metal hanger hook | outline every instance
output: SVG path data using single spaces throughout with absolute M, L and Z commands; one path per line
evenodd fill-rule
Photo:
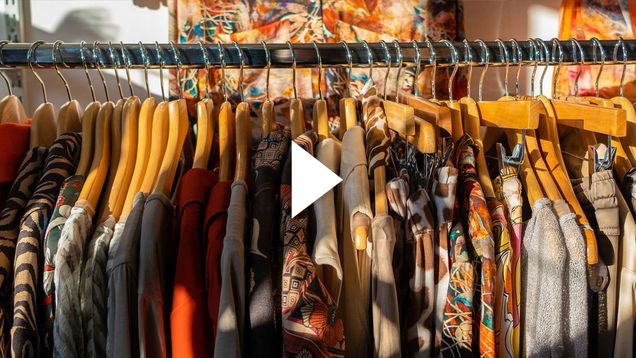
M 515 82 L 515 99 L 518 100 L 520 96 L 519 85 L 520 74 L 522 66 L 522 60 L 523 62 L 521 49 L 516 39 L 513 38 L 509 41 L 512 43 L 512 47 L 515 51 L 515 60 L 518 66 L 517 65 L 517 70 Z
M 315 49 L 318 62 L 318 82 L 319 96 L 320 100 L 323 100 L 322 83 L 322 72 L 323 68 L 322 63 L 322 59 L 319 50 L 317 42 L 315 40 L 312 42 L 314 49 Z
M 8 90 L 10 96 L 13 96 L 12 86 L 11 83 L 6 75 L 3 71 L 0 71 L 0 74 L 5 82 L 7 86 Z M 9 42 L 10 41 L 2 40 L 4 41 L 0 41 L 0 66 L 4 67 L 5 66 L 3 61 L 2 50 Z
M 175 46 L 173 41 L 170 41 L 169 44 L 172 50 L 175 62 L 176 67 L 177 85 L 178 89 L 179 99 L 183 99 L 181 76 L 181 69 L 182 63 L 180 58 L 179 53 Z
M 219 40 L 217 43 L 217 48 L 219 53 L 219 57 L 221 68 L 221 86 L 224 99 L 225 102 L 229 101 L 228 100 L 228 95 L 226 87 L 225 70 L 226 63 L 225 60 L 224 49 L 223 45 Z
M 266 70 L 266 98 L 269 102 L 270 98 L 269 85 L 270 80 L 271 64 L 271 60 L 269 48 L 268 49 L 267 44 L 265 41 L 261 41 L 265 54 L 266 62 L 267 65 Z
M 535 77 L 537 70 L 538 66 L 537 55 L 538 48 L 536 43 L 533 39 L 529 39 L 528 41 L 531 48 L 530 52 L 529 53 L 531 57 L 529 58 L 532 62 L 533 69 L 531 73 L 530 84 L 531 90 L 530 94 L 532 99 L 533 98 L 535 97 Z
M 448 80 L 448 88 L 449 100 L 452 104 L 453 101 L 452 90 L 454 79 L 459 67 L 458 54 L 457 50 L 453 44 L 448 40 L 445 39 L 440 41 L 442 43 L 446 45 L 450 49 L 451 53 L 452 64 L 454 65 L 452 72 Z
M 37 49 L 40 45 L 44 44 L 44 41 L 35 41 L 30 47 L 27 54 L 27 58 L 29 66 L 32 72 L 37 79 L 40 83 L 43 93 L 44 102 L 48 104 L 48 98 L 45 85 L 42 79 L 38 73 L 34 70 L 33 65 L 34 60 L 37 66 L 37 58 L 36 53 Z
M 483 65 L 484 63 L 484 68 L 481 73 L 479 82 L 478 97 L 478 101 L 482 101 L 482 97 L 483 83 L 485 76 L 488 70 L 490 59 L 490 53 L 487 46 L 484 41 L 480 39 L 476 39 L 475 41 L 479 44 L 482 49 L 482 53 L 484 56 L 481 62 Z
M 296 58 L 294 50 L 291 41 L 287 41 L 286 43 L 290 51 L 290 53 L 292 61 L 292 84 L 294 96 L 294 100 L 298 98 L 297 94 L 296 83 Z
M 412 42 L 415 54 L 414 58 L 415 64 L 415 72 L 413 80 L 413 94 L 416 96 L 420 96 L 418 84 L 418 79 L 421 72 L 421 55 L 419 47 L 418 42 L 414 40 Z
M 352 64 L 352 56 L 350 50 L 346 41 L 341 41 L 341 43 L 345 49 L 348 66 L 347 77 L 346 82 L 347 96 L 351 98 L 351 90 L 350 86 L 351 82 Z
M 593 44 L 593 54 L 595 65 L 597 62 L 596 49 L 598 46 L 599 50 L 601 59 L 599 71 L 596 77 L 595 82 L 595 91 L 596 97 L 599 97 L 599 82 L 605 63 L 605 53 L 603 48 L 600 42 L 596 37 L 592 37 L 591 40 Z
M 140 40 L 138 43 L 141 57 L 144 68 L 144 77 L 145 85 L 147 93 L 147 98 L 151 97 L 151 95 L 148 77 L 148 67 L 150 66 L 150 62 L 148 54 L 142 42 Z
M 369 69 L 369 73 L 368 77 L 372 84 L 375 84 L 373 77 L 373 63 L 374 61 L 372 51 L 371 51 L 367 41 L 363 39 L 362 43 L 365 48 L 367 52 L 367 57 Z
M 579 86 L 578 86 L 584 63 L 585 60 L 584 53 L 580 44 L 575 38 L 569 38 L 572 45 L 572 50 L 573 62 L 576 63 L 577 61 L 576 53 L 577 47 L 580 55 L 580 59 L 577 74 L 575 79 L 574 90 L 574 96 L 578 95 Z
M 431 91 L 432 99 L 436 101 L 436 83 L 437 61 L 437 57 L 435 48 L 428 35 L 425 35 L 425 42 L 429 50 L 429 62 L 432 66 Z
M 164 89 L 163 67 L 165 62 L 163 58 L 161 49 L 159 44 L 158 41 L 155 41 L 155 48 L 159 64 L 160 85 L 161 87 L 162 100 L 165 102 L 166 100 Z
M 201 39 L 199 42 L 199 46 L 201 50 L 205 68 L 205 98 L 209 98 L 209 73 L 211 65 L 210 64 L 207 52 L 207 48 L 204 45 L 203 41 Z
M 89 85 L 90 91 L 91 91 L 92 101 L 95 102 L 96 100 L 96 96 L 93 84 L 89 74 L 87 62 L 86 60 L 84 51 L 86 50 L 86 42 L 81 40 L 80 45 L 80 56 Z
M 383 40 L 379 41 L 385 52 L 385 57 L 387 66 L 387 70 L 385 75 L 383 87 L 383 99 L 386 100 L 387 96 L 386 92 L 388 79 L 390 74 L 391 69 L 392 61 L 391 55 L 386 42 Z
M 503 58 L 505 62 L 504 88 L 504 95 L 507 96 L 509 95 L 508 85 L 509 73 L 509 64 L 510 66 L 509 54 L 506 47 L 504 43 L 501 39 L 497 38 L 495 41 L 497 44 L 499 48 L 500 52 L 500 54 Z
M 244 93 L 243 81 L 244 63 L 244 57 L 241 49 L 236 41 L 233 41 L 233 45 L 236 49 L 239 57 L 240 66 L 239 73 L 239 90 L 240 94 L 241 102 L 245 102 Z
M 403 55 L 400 43 L 396 40 L 394 40 L 393 43 L 395 47 L 396 51 L 397 61 L 397 69 L 398 69 L 396 78 L 395 83 L 395 96 L 396 100 L 398 98 L 400 77 L 402 69 L 403 61 Z
M 100 46 L 100 42 L 98 41 L 94 41 L 92 50 L 94 63 L 99 75 L 103 85 L 107 102 L 109 102 L 110 98 L 107 83 L 101 68 L 103 64 L 102 63 L 100 57 L 101 50 L 99 46 Z
M 626 71 L 627 59 L 628 56 L 627 51 L 623 37 L 619 36 L 619 39 L 614 48 L 613 57 L 614 62 L 617 62 L 618 54 L 618 48 L 620 47 L 622 51 L 623 58 L 621 78 L 620 77 L 619 95 L 623 98 L 623 84 L 625 76 Z
M 120 46 L 125 70 L 127 78 L 127 82 L 131 96 L 134 96 L 134 93 L 130 75 L 130 68 L 131 64 L 130 55 L 127 48 L 125 46 L 123 42 L 124 41 L 120 41 Z
M 123 90 L 121 86 L 120 79 L 118 72 L 119 65 L 119 61 L 115 53 L 114 49 L 112 45 L 112 41 L 108 41 L 109 53 L 110 60 L 113 66 L 115 76 L 118 89 L 120 95 L 120 99 L 123 99 Z
M 69 102 L 72 101 L 72 97 L 69 85 L 67 81 L 64 77 L 59 69 L 57 58 L 57 54 L 59 54 L 62 63 L 65 67 L 69 67 L 64 61 L 63 57 L 61 53 L 60 47 L 64 42 L 59 40 L 53 44 L 52 53 L 52 57 L 54 65 L 55 70 L 58 75 L 62 80 L 64 84 L 68 99 Z
M 468 67 L 467 82 L 467 97 L 471 99 L 471 87 L 473 67 L 473 62 L 472 51 L 469 43 L 468 40 L 464 39 L 463 41 L 464 49 L 465 63 Z
M 560 42 L 558 38 L 552 38 L 552 45 L 551 58 L 553 59 L 555 55 L 555 49 L 558 49 L 559 53 L 558 54 L 558 60 L 556 69 L 553 75 L 553 80 L 552 97 L 554 100 L 557 96 L 557 82 L 559 73 L 562 65 L 563 59 L 563 50 Z
M 541 95 L 543 95 L 543 88 L 544 78 L 547 71 L 547 67 L 548 67 L 550 63 L 550 59 L 548 54 L 549 52 L 546 44 L 541 38 L 537 38 L 534 40 L 538 43 L 538 48 L 539 60 L 544 66 L 540 79 L 540 86 L 539 90 Z

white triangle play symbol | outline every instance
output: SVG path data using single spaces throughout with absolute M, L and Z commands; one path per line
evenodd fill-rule
M 342 181 L 342 179 L 319 161 L 313 157 L 298 145 L 292 141 L 292 216 L 293 218 L 331 189 Z

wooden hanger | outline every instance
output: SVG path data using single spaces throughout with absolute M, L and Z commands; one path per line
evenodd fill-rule
M 329 137 L 330 133 L 329 130 L 328 121 L 327 104 L 323 97 L 322 88 L 322 61 L 316 40 L 312 42 L 315 49 L 319 65 L 318 72 L 318 81 L 319 99 L 314 103 L 313 110 L 313 115 L 312 117 L 313 121 L 312 126 L 314 130 L 317 133 L 319 142 Z
M 339 100 L 339 110 L 340 122 L 338 136 L 341 141 L 347 129 L 357 125 L 356 101 L 351 95 L 350 85 L 352 69 L 352 57 L 346 41 L 341 41 L 341 43 L 345 49 L 349 66 L 348 73 L 347 71 L 346 95 Z
M 33 68 L 33 61 L 35 60 L 37 66 L 37 60 L 34 58 L 38 47 L 45 42 L 42 41 L 36 41 L 29 49 L 27 56 L 30 68 L 33 74 L 39 82 L 42 88 L 44 101 L 35 111 L 32 117 L 32 121 L 30 135 L 30 148 L 41 147 L 50 147 L 56 138 L 57 129 L 56 116 L 56 110 L 54 105 L 48 101 L 48 98 L 45 85 L 42 79 Z
M 90 168 L 94 151 L 94 147 L 96 128 L 95 124 L 101 105 L 98 101 L 94 101 L 88 104 L 81 118 L 82 128 L 82 142 L 79 162 L 75 174 L 86 177 Z
M 135 159 L 134 170 L 127 189 L 126 199 L 124 205 L 123 213 L 128 214 L 132 209 L 134 200 L 144 179 L 150 158 L 150 150 L 152 135 L 148 135 L 152 128 L 152 121 L 157 103 L 153 97 L 148 97 L 143 102 L 139 111 L 139 116 L 137 134 L 137 152 Z
M 449 109 L 429 102 L 417 96 L 412 96 L 399 89 L 399 81 L 402 65 L 402 51 L 398 42 L 394 41 L 398 58 L 398 72 L 395 83 L 396 97 L 396 101 L 400 103 L 400 107 L 395 106 L 394 102 L 385 100 L 383 103 L 389 127 L 410 144 L 414 145 L 420 153 L 433 153 L 436 151 L 437 123 L 437 119 L 433 114 L 431 123 L 416 115 L 416 108 L 408 104 L 404 104 L 400 94 L 407 95 L 411 97 L 410 101 L 417 104 L 421 108 L 428 108 L 433 107 Z M 420 52 L 416 41 L 412 41 L 416 52 L 416 71 L 414 79 L 418 77 L 420 72 Z M 386 97 L 386 83 L 388 76 L 385 79 L 385 99 Z M 417 86 L 414 80 L 414 91 L 417 91 Z M 393 107 L 393 115 L 388 115 Z M 395 109 L 399 109 L 397 114 Z M 426 115 L 430 114 L 425 112 Z
M 107 176 L 107 181 L 104 185 L 105 191 L 103 197 L 108 199 L 103 201 L 102 201 L 98 216 L 101 222 L 105 221 L 113 212 L 116 200 L 114 195 L 112 195 L 112 189 L 115 179 L 121 152 L 122 128 L 122 122 L 123 112 L 126 101 L 122 96 L 116 103 L 113 109 L 110 123 L 111 127 L 111 137 L 110 141 L 111 149 L 109 170 Z
M 162 160 L 157 179 L 152 191 L 154 193 L 162 193 L 169 198 L 172 189 L 185 139 L 189 128 L 186 101 L 182 98 L 180 73 L 181 69 L 181 61 L 177 51 L 172 42 L 170 43 L 177 66 L 177 83 L 179 87 L 179 91 L 180 99 L 169 102 L 169 131 L 165 154 Z
M 139 191 L 146 194 L 150 193 L 158 176 L 160 167 L 163 160 L 167 145 L 169 133 L 169 103 L 165 101 L 161 101 L 157 106 L 154 112 L 152 123 L 152 133 L 150 153 L 146 172 Z M 127 201 L 121 215 L 128 215 L 133 205 Z
M 110 151 L 111 131 L 110 122 L 114 106 L 112 102 L 108 101 L 101 105 L 95 121 L 95 138 L 91 166 L 79 196 L 78 200 L 84 200 L 88 201 L 90 208 L 95 210 L 104 184 L 109 167 L 110 161 Z
M 617 107 L 622 108 L 626 114 L 626 133 L 636 133 L 636 112 L 631 101 L 623 96 L 623 82 L 625 74 L 627 61 L 627 50 L 623 38 L 619 36 L 619 40 L 615 46 L 614 51 L 614 62 L 617 62 L 618 49 L 621 48 L 623 56 L 623 65 L 619 90 L 619 95 L 611 99 L 612 103 Z M 627 135 L 620 138 L 620 139 L 625 155 L 628 159 L 632 167 L 636 165 L 636 136 L 632 135 Z M 623 180 L 622 176 L 619 180 Z
M 274 108 L 273 103 L 270 99 L 269 88 L 269 83 L 271 66 L 271 62 L 269 50 L 265 41 L 260 41 L 263 47 L 265 52 L 267 65 L 266 88 L 266 100 L 263 102 L 261 110 L 262 117 L 261 120 L 261 138 L 267 137 L 275 127 Z
M 462 119 L 461 106 L 459 102 L 453 100 L 452 91 L 453 82 L 459 66 L 457 51 L 450 41 L 446 40 L 440 41 L 451 49 L 451 55 L 454 65 L 448 80 L 448 88 L 449 100 L 440 101 L 435 99 L 435 87 L 432 88 L 433 94 L 433 99 L 430 100 L 448 107 L 451 114 L 451 129 L 450 133 L 454 142 L 456 142 L 462 137 L 464 133 Z M 433 76 L 432 81 L 435 82 L 436 64 L 436 56 L 432 51 L 433 61 Z M 429 49 L 434 48 L 427 37 L 427 42 L 429 45 Z
M 197 104 L 197 136 L 193 162 L 193 168 L 207 169 L 212 148 L 214 133 L 214 124 L 213 119 L 214 105 L 213 101 L 209 99 L 209 91 L 208 78 L 210 65 L 208 61 L 207 52 L 202 42 L 198 42 L 203 55 L 206 70 L 205 75 L 206 81 L 205 85 L 206 89 L 205 97 L 200 100 Z
M 292 81 L 294 97 L 290 102 L 290 123 L 292 139 L 294 139 L 305 132 L 305 124 L 302 101 L 298 99 L 296 87 L 296 60 L 295 55 L 291 41 L 287 41 L 288 46 L 292 57 Z
M 220 160 L 219 167 L 219 181 L 230 181 L 233 177 L 233 171 L 235 167 L 235 151 L 236 147 L 235 142 L 236 139 L 234 129 L 234 116 L 230 102 L 228 100 L 225 78 L 225 65 L 224 52 L 220 41 L 217 45 L 220 53 L 221 71 L 221 86 L 223 91 L 224 101 L 220 107 L 218 119 L 219 143 L 219 156 Z
M 241 181 L 246 182 L 248 177 L 250 162 L 250 147 L 252 135 L 251 132 L 251 122 L 249 114 L 249 106 L 247 102 L 242 102 L 237 106 L 236 115 L 236 165 L 234 181 Z
M 66 90 L 68 101 L 60 107 L 57 119 L 57 137 L 65 133 L 76 132 L 80 132 L 82 128 L 80 120 L 82 110 L 78 101 L 72 99 L 69 84 L 60 72 L 57 60 L 56 52 L 61 55 L 59 48 L 63 42 L 58 40 L 54 43 L 52 51 L 52 58 L 54 63 L 54 67 L 58 75 L 62 80 Z M 62 57 L 61 61 L 66 67 L 66 65 Z
M 27 121 L 27 116 L 22 103 L 20 99 L 16 96 L 13 93 L 11 84 L 4 72 L 0 72 L 0 75 L 6 83 L 9 95 L 5 96 L 0 102 L 0 123 L 15 123 L 22 124 Z M 0 42 L 0 65 L 4 67 L 3 57 L 1 54 L 3 47 L 7 45 L 9 41 L 4 40 Z
M 149 134 L 150 124 L 148 120 L 149 115 L 151 120 L 154 108 L 154 99 L 150 101 L 144 100 L 145 109 L 138 96 L 133 96 L 128 98 L 125 104 L 121 121 L 121 128 L 122 132 L 120 144 L 121 149 L 120 156 L 115 174 L 115 178 L 112 185 L 112 190 L 110 200 L 114 203 L 112 214 L 115 219 L 119 220 L 123 212 L 123 208 L 130 192 L 136 191 L 132 184 L 132 179 L 135 173 L 144 168 L 147 161 L 140 163 L 143 159 L 138 157 L 143 142 L 144 150 L 150 138 Z

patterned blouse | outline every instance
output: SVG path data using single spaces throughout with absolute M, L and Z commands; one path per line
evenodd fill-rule
M 4 208 L 0 214 L 0 357 L 10 357 L 10 333 L 12 321 L 11 315 L 12 311 L 13 277 L 13 265 L 16 243 L 19 232 L 19 223 L 23 216 L 26 206 L 32 195 L 45 164 L 45 160 L 48 149 L 43 147 L 35 147 L 28 152 L 19 169 L 16 179 L 10 191 Z
M 520 339 L 521 328 L 520 324 L 521 308 L 520 303 L 521 291 L 520 275 L 521 277 L 521 261 L 520 263 L 523 229 L 523 222 L 522 213 L 523 199 L 521 195 L 522 185 L 520 181 L 517 177 L 515 169 L 511 167 L 506 167 L 501 170 L 500 175 L 493 180 L 493 185 L 498 199 L 503 203 L 506 210 L 506 218 L 510 224 L 509 256 L 510 266 L 510 292 L 508 292 L 508 304 L 503 307 L 512 318 L 512 336 L 506 332 L 506 338 L 505 342 L 506 352 L 512 352 L 512 357 L 519 357 L 521 354 Z M 498 263 L 499 257 L 504 251 L 501 242 L 498 246 Z M 501 345 L 498 351 L 501 352 Z
M 477 287 L 478 293 L 475 310 L 480 317 L 479 332 L 479 349 L 481 357 L 494 357 L 495 351 L 494 321 L 496 263 L 492 224 L 492 220 L 477 175 L 475 164 L 475 147 L 472 138 L 468 135 L 464 135 L 459 140 L 456 146 L 456 161 L 459 172 L 459 180 L 462 196 L 462 206 L 468 236 L 478 257 L 477 264 L 477 271 L 480 276 Z
M 25 213 L 20 224 L 20 233 L 17 240 L 14 264 L 14 273 L 13 324 L 11 331 L 11 352 L 13 357 L 51 356 L 53 349 L 51 331 L 38 331 L 37 322 L 48 321 L 48 317 L 36 317 L 36 312 L 43 312 L 37 307 L 45 302 L 44 296 L 41 291 L 39 274 L 42 270 L 43 244 L 45 232 L 61 185 L 65 179 L 75 172 L 79 160 L 81 137 L 78 133 L 68 133 L 59 136 L 50 148 L 48 153 L 44 170 L 32 197 L 27 205 Z M 37 333 L 43 334 L 39 341 Z
M 324 286 L 315 273 L 315 266 L 307 249 L 312 243 L 308 242 L 307 227 L 309 214 L 307 210 L 291 218 L 291 156 L 287 156 L 281 183 L 281 200 L 282 210 L 281 231 L 283 239 L 282 296 L 282 310 L 283 340 L 285 356 L 292 357 L 317 357 L 344 356 L 345 342 L 343 321 L 336 316 L 337 307 Z M 309 131 L 294 140 L 300 146 L 312 155 L 317 138 L 315 132 Z

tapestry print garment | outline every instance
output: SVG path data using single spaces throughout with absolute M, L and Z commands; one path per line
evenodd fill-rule
M 306 233 L 306 229 L 309 217 L 307 210 L 291 218 L 291 156 L 288 156 L 283 170 L 281 185 L 281 201 L 282 209 L 281 232 L 283 239 L 283 261 L 281 294 L 283 333 L 283 340 L 285 355 L 289 357 L 315 357 L 344 356 L 345 341 L 343 321 L 335 316 L 337 308 L 325 287 L 315 274 L 315 266 L 308 252 L 308 237 Z M 317 137 L 314 132 L 309 131 L 293 140 L 312 156 Z
M 481 266 L 480 279 L 477 289 L 480 289 L 478 312 L 480 316 L 479 335 L 479 349 L 481 357 L 494 357 L 495 351 L 494 326 L 495 287 L 496 267 L 494 243 L 492 231 L 492 222 L 481 186 L 478 180 L 475 165 L 476 148 L 472 139 L 469 135 L 464 135 L 459 140 L 456 146 L 456 161 L 459 172 L 459 181 L 463 197 L 462 206 L 467 228 L 467 234 L 478 257 L 478 262 Z

